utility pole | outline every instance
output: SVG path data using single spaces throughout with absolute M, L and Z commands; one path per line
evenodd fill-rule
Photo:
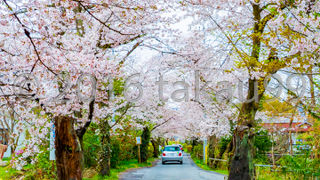
M 140 144 L 138 144 L 138 162 L 141 163 L 141 157 L 140 148 Z
M 206 164 L 206 150 L 207 142 L 207 138 L 204 138 L 203 143 L 203 163 Z
M 141 163 L 141 158 L 140 147 L 141 141 L 141 137 L 136 137 L 136 143 L 138 146 L 138 163 Z

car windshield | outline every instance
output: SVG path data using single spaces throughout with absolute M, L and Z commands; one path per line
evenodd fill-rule
M 180 148 L 178 147 L 166 147 L 165 146 L 164 151 L 180 151 Z

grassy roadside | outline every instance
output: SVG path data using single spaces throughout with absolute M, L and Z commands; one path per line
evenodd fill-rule
M 216 172 L 220 174 L 227 175 L 229 174 L 228 170 L 213 169 L 208 166 L 209 165 L 204 164 L 202 160 L 196 158 L 191 156 L 191 157 L 197 166 L 200 167 L 200 168 L 205 170 L 212 171 Z
M 5 167 L 0 167 L 0 180 L 13 179 L 17 176 L 23 174 L 23 172 L 21 171 L 16 170 L 11 168 L 8 166 L 3 166 Z M 10 158 L 6 157 L 1 160 L 3 161 L 8 161 L 8 162 L 12 159 Z
M 16 176 L 20 174 L 20 175 L 24 173 L 23 172 L 13 169 L 7 166 L 8 167 L 0 167 L 0 180 L 14 179 Z
M 139 164 L 137 160 L 135 159 L 120 162 L 117 168 L 113 169 L 111 169 L 111 176 L 107 177 L 102 177 L 98 175 L 93 175 L 95 176 L 88 178 L 90 177 L 85 177 L 82 179 L 87 180 L 118 180 L 119 178 L 120 173 L 121 173 L 130 169 L 132 169 L 144 167 L 148 167 L 152 166 L 152 162 L 153 162 L 158 159 L 154 158 L 149 158 L 147 163 L 143 163 Z
M 40 171 L 32 165 L 31 164 L 27 164 L 20 170 L 15 169 L 10 165 L 8 165 L 4 167 L 0 167 L 0 180 L 17 179 L 25 179 L 27 180 L 38 179 L 40 178 L 34 175 L 37 173 L 43 173 L 43 171 Z M 45 178 L 41 178 L 44 179 L 48 180 L 54 178 L 46 177 Z M 10 160 L 2 159 L 8 161 Z
M 111 169 L 111 176 L 109 177 L 102 177 L 98 175 L 96 171 L 92 168 L 93 169 L 86 169 L 84 172 L 84 180 L 102 180 L 106 179 L 111 180 L 118 180 L 119 178 L 119 174 L 127 170 L 132 169 L 143 167 L 148 167 L 152 166 L 152 163 L 158 159 L 153 158 L 149 158 L 147 163 L 145 163 L 139 164 L 137 160 L 135 159 L 120 162 L 117 168 L 113 169 Z M 19 177 L 27 175 L 25 171 L 20 171 L 13 169 L 8 166 L 4 167 L 0 167 L 0 180 L 15 179 Z

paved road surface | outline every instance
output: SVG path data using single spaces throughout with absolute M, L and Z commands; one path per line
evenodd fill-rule
M 124 173 L 120 176 L 120 180 L 224 180 L 224 176 L 214 172 L 210 171 L 206 171 L 199 168 L 190 158 L 190 156 L 185 155 L 184 158 L 183 163 L 182 165 L 173 163 L 168 163 L 164 165 L 161 164 L 161 161 L 158 162 L 156 166 L 149 168 L 144 168 L 131 171 Z

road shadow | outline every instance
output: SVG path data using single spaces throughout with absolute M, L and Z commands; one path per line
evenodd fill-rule
M 164 166 L 169 165 L 182 165 L 184 164 L 176 163 L 170 163 L 172 162 L 168 163 L 166 162 L 165 164 L 161 164 Z

